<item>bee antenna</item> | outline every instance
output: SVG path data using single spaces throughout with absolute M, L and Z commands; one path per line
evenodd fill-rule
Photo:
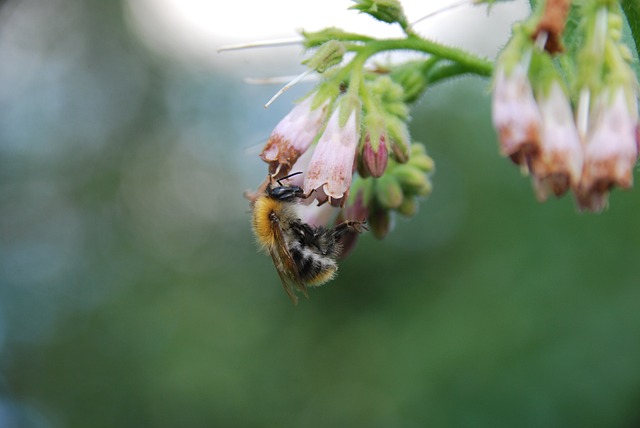
M 285 180 L 297 175 L 304 173 L 302 171 L 298 171 L 298 172 L 293 173 L 281 178 L 277 180 L 278 184 L 282 186 L 281 180 Z

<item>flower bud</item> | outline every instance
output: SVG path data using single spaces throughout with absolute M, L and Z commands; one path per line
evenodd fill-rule
M 375 207 L 368 217 L 368 223 L 369 227 L 375 238 L 379 239 L 383 239 L 389 232 L 393 226 L 393 221 L 391 212 L 379 207 Z
M 409 161 L 411 165 L 427 173 L 434 171 L 435 166 L 434 162 L 432 158 L 425 154 L 420 153 L 418 154 L 412 154 L 410 161 Z
M 315 70 L 319 73 L 324 73 L 329 68 L 342 62 L 343 57 L 346 51 L 343 43 L 336 40 L 329 40 L 321 45 L 313 56 L 301 62 L 306 65 L 311 69 Z
M 365 142 L 362 150 L 361 157 L 362 164 L 366 174 L 375 177 L 381 177 L 384 173 L 387 166 L 389 156 L 384 134 L 379 136 L 379 137 L 372 141 L 370 132 L 365 135 Z
M 404 28 L 408 25 L 407 20 L 399 0 L 354 0 L 355 4 L 349 8 L 361 11 L 360 12 L 368 14 L 378 20 L 388 23 L 399 23 Z
M 391 209 L 396 209 L 403 203 L 403 190 L 399 182 L 393 174 L 386 174 L 375 181 L 375 193 L 377 202 L 382 208 L 390 210 Z
M 432 192 L 433 190 L 433 186 L 431 181 L 428 176 L 427 178 L 425 175 L 425 181 L 424 185 L 419 188 L 416 192 L 416 196 L 425 197 L 429 196 Z
M 403 89 L 403 101 L 406 103 L 412 103 L 418 100 L 427 88 L 428 84 L 425 69 L 425 64 L 430 66 L 433 62 L 428 63 L 424 60 L 420 60 L 418 61 L 410 61 L 404 64 L 399 65 L 392 71 L 391 76 L 394 82 L 397 82 Z
M 431 193 L 432 187 L 430 181 L 424 172 L 408 164 L 404 165 L 401 165 L 394 169 L 393 173 L 396 178 L 405 192 L 412 195 L 416 195 L 425 196 Z
M 405 123 L 409 118 L 410 110 L 405 101 L 405 93 L 403 87 L 388 76 L 385 75 L 377 77 L 371 85 L 371 91 L 379 101 L 380 106 L 384 114 L 384 118 L 386 121 L 390 117 L 396 117 Z
M 400 163 L 405 163 L 409 160 L 410 154 L 410 138 L 408 129 L 406 124 L 397 118 L 392 117 L 386 122 L 387 128 L 387 134 L 389 138 L 389 142 L 396 161 Z
M 404 197 L 402 204 L 397 208 L 398 213 L 407 218 L 413 217 L 417 213 L 419 205 L 416 197 Z
M 422 154 L 426 155 L 427 153 L 426 148 L 423 143 L 414 142 L 411 146 L 411 154 L 412 156 L 416 156 Z

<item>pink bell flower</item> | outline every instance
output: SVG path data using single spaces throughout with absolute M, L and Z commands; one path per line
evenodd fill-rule
M 312 109 L 313 96 L 309 96 L 293 108 L 275 127 L 260 155 L 263 160 L 269 164 L 269 171 L 274 174 L 277 170 L 279 175 L 288 173 L 293 165 L 302 154 L 306 152 L 315 139 L 325 121 L 329 103 L 325 102 L 319 107 Z
M 531 158 L 531 168 L 534 179 L 534 184 L 538 198 L 544 202 L 550 193 L 561 196 L 570 188 L 575 186 L 580 181 L 583 161 L 582 144 L 574 120 L 570 103 L 559 83 L 553 82 L 547 94 L 540 96 L 538 103 L 541 112 L 542 124 L 540 144 L 538 154 Z
M 608 90 L 603 90 L 595 100 L 589 119 L 589 126 L 584 149 L 584 163 L 581 179 L 576 191 L 577 200 L 580 208 L 593 211 L 600 211 L 606 207 L 609 190 L 614 186 L 625 188 L 631 187 L 633 182 L 633 169 L 638 156 L 638 118 L 637 103 L 635 95 L 630 100 L 626 95 L 627 87 L 621 86 L 612 91 Z
M 539 147 L 541 115 L 534 97 L 532 87 L 527 75 L 527 67 L 522 61 L 515 66 L 507 73 L 504 66 L 499 65 L 497 69 L 493 94 L 492 111 L 493 123 L 499 135 L 501 154 L 510 157 L 517 164 L 526 166 L 530 156 L 536 153 Z
M 322 202 L 321 198 L 323 194 L 334 204 L 339 200 L 343 202 L 351 185 L 354 168 L 354 163 L 359 136 L 356 115 L 356 111 L 352 109 L 344 126 L 340 127 L 340 108 L 336 108 L 329 120 L 325 129 L 319 139 L 306 172 L 304 183 L 304 191 L 316 190 L 318 194 L 316 198 Z

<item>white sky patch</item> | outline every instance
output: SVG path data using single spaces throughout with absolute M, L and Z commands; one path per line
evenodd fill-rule
M 377 37 L 401 37 L 402 33 L 398 26 L 385 24 L 354 10 L 347 9 L 355 3 L 348 0 L 333 0 L 311 1 L 289 0 L 251 1 L 234 0 L 128 0 L 127 14 L 132 27 L 149 47 L 164 54 L 184 60 L 194 60 L 217 66 L 233 63 L 235 57 L 228 55 L 223 61 L 217 51 L 225 45 L 269 39 L 290 38 L 299 36 L 298 30 L 303 28 L 309 32 L 332 26 Z M 515 1 L 495 4 L 488 15 L 486 6 L 463 6 L 437 15 L 417 24 L 415 28 L 420 34 L 435 40 L 461 47 L 492 57 L 499 47 L 506 42 L 512 23 L 526 16 L 529 3 L 525 0 Z M 460 1 L 458 0 L 406 0 L 402 2 L 410 23 L 428 14 Z

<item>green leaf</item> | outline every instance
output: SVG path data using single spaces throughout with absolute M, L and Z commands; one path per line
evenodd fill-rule
M 631 34 L 634 43 L 633 50 L 636 61 L 640 55 L 639 49 L 640 45 L 640 0 L 622 0 L 621 5 L 627 21 Z M 640 79 L 639 71 L 636 62 L 634 70 Z

